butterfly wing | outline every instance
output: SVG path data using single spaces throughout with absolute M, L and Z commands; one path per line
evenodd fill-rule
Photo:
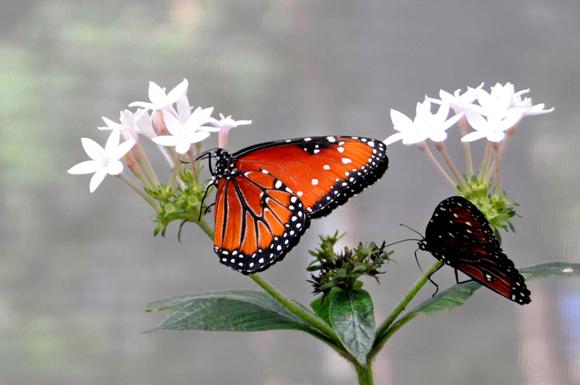
M 298 195 L 311 218 L 318 218 L 327 215 L 335 208 L 343 204 L 350 198 L 382 177 L 388 166 L 386 147 L 382 141 L 369 138 L 340 136 L 327 136 L 323 137 L 300 138 L 264 143 L 249 147 L 232 155 L 237 159 L 236 168 L 242 171 L 256 171 L 267 170 L 281 180 Z
M 425 236 L 426 250 L 430 252 L 438 259 L 464 273 L 485 286 L 495 291 L 499 294 L 517 303 L 524 304 L 531 302 L 530 293 L 526 286 L 524 278 L 515 267 L 513 263 L 502 251 L 500 244 L 483 213 L 468 200 L 462 197 L 456 196 L 445 199 L 438 205 L 427 227 Z
M 214 250 L 218 255 L 222 263 L 245 274 L 256 273 L 281 260 L 297 243 L 300 237 L 310 224 L 302 202 L 287 186 L 267 171 L 258 172 L 247 171 L 228 178 L 222 178 L 218 183 L 215 203 Z

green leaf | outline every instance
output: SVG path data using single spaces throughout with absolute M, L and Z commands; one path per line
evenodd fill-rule
M 344 347 L 362 364 L 366 364 L 366 359 L 367 355 L 371 349 L 374 341 L 374 329 L 375 325 L 373 313 L 373 304 L 370 296 L 366 291 L 362 290 L 344 291 L 340 289 L 332 298 L 330 302 L 329 313 L 329 317 L 331 325 L 336 332 Z
M 320 334 L 287 310 L 266 293 L 255 291 L 225 291 L 176 297 L 154 302 L 147 305 L 146 310 L 150 312 L 163 311 L 171 311 L 168 317 L 159 326 L 149 331 L 164 330 L 195 330 L 218 331 L 243 331 L 288 330 L 299 330 L 306 331 L 312 334 Z
M 473 281 L 466 283 L 458 284 L 423 302 L 403 317 L 413 317 L 420 314 L 429 315 L 442 311 L 448 311 L 466 302 L 481 286 L 479 283 Z M 526 279 L 530 280 L 555 276 L 565 277 L 580 276 L 580 264 L 560 262 L 552 262 L 524 268 L 518 269 Z
M 321 295 L 311 302 L 311 306 L 315 313 L 328 324 L 331 325 L 329 312 L 330 304 L 332 299 L 337 293 L 341 291 L 340 289 L 334 287 L 325 295 Z

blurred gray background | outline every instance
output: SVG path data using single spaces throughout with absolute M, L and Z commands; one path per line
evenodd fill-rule
M 89 176 L 67 176 L 66 169 L 85 158 L 79 138 L 89 136 L 102 143 L 106 136 L 95 129 L 103 115 L 116 119 L 128 102 L 145 99 L 149 79 L 171 88 L 184 77 L 189 78 L 191 104 L 209 106 L 240 119 L 253 119 L 255 124 L 232 131 L 229 149 L 237 149 L 259 141 L 317 134 L 353 134 L 384 138 L 392 132 L 388 111 L 391 107 L 410 114 L 422 96 L 481 83 L 514 82 L 517 89 L 530 88 L 534 100 L 557 108 L 553 114 L 527 119 L 505 153 L 504 186 L 521 205 L 515 224 L 518 233 L 504 235 L 504 248 L 520 267 L 551 260 L 578 260 L 580 217 L 578 166 L 580 79 L 580 4 L 577 0 L 451 1 L 263 1 L 207 0 L 138 1 L 4 0 L 0 3 L 0 270 L 0 384 L 148 384 L 253 385 L 351 384 L 356 381 L 350 368 L 328 348 L 298 332 L 268 332 L 251 334 L 163 332 L 143 335 L 138 333 L 157 324 L 162 316 L 143 312 L 145 302 L 181 294 L 225 289 L 254 288 L 253 282 L 219 264 L 201 230 L 188 225 L 179 244 L 174 226 L 166 238 L 153 238 L 152 210 L 116 178 L 108 178 L 93 196 L 88 193 Z M 376 384 L 580 384 L 580 281 L 532 282 L 533 303 L 523 308 L 482 289 L 462 309 L 415 320 L 394 337 L 375 363 Z M 297 248 L 283 261 L 264 274 L 284 292 L 306 303 L 313 299 L 306 276 L 307 250 L 317 245 L 317 234 L 348 230 L 347 243 L 359 240 L 393 241 L 410 235 L 397 225 L 403 222 L 422 231 L 437 202 L 453 193 L 418 149 L 397 144 L 390 146 L 391 168 L 377 185 L 324 220 L 316 221 Z M 413 244 L 400 246 L 380 285 L 370 281 L 365 285 L 374 295 L 378 316 L 382 318 L 419 274 L 412 257 Z M 447 141 L 451 154 L 462 161 L 457 132 Z M 454 281 L 450 269 L 435 276 L 443 289 Z M 163 161 L 155 156 L 160 176 L 165 172 Z M 418 296 L 423 300 L 433 293 L 429 286 Z M 430 264 L 433 257 L 422 253 L 423 265 Z

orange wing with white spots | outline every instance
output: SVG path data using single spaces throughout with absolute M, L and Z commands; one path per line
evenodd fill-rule
M 303 138 L 259 144 L 245 149 L 233 155 L 236 160 L 236 168 L 241 171 L 257 171 L 266 170 L 277 177 L 299 197 L 311 218 L 316 218 L 324 216 L 382 177 L 388 166 L 388 158 L 386 154 L 386 147 L 382 141 L 370 138 L 339 136 L 324 136 L 320 137 Z
M 245 274 L 255 273 L 263 270 L 282 259 L 290 249 L 295 246 L 309 224 L 309 219 L 299 198 L 282 182 L 266 170 L 261 171 L 245 171 L 227 179 L 223 177 L 218 183 L 215 203 L 214 250 L 218 255 L 222 263 Z

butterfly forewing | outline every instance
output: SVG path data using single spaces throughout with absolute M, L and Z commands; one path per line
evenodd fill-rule
M 464 273 L 488 288 L 513 301 L 522 304 L 530 303 L 530 293 L 525 284 L 524 278 L 515 267 L 513 263 L 502 251 L 500 244 L 483 213 L 468 200 L 462 197 L 457 196 L 445 199 L 437 207 L 427 227 L 424 243 L 424 248 L 436 257 L 452 267 Z
M 266 170 L 284 182 L 300 198 L 311 218 L 318 218 L 326 215 L 335 208 L 379 179 L 389 166 L 384 143 L 378 140 L 367 138 L 339 136 L 325 136 L 323 137 L 302 138 L 261 144 L 247 148 L 233 155 L 237 161 L 236 168 L 242 171 L 257 171 Z
M 228 179 L 222 178 L 218 183 L 216 199 L 215 222 L 214 249 L 219 256 L 222 263 L 245 274 L 259 272 L 282 259 L 289 250 L 293 247 L 309 225 L 309 221 L 302 202 L 285 184 L 268 172 L 264 170 L 260 172 L 250 171 L 240 173 Z

